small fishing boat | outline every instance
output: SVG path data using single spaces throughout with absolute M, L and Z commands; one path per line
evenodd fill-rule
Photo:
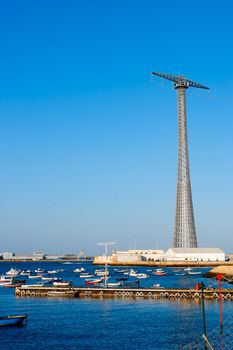
M 73 272 L 78 273 L 84 272 L 85 270 L 85 268 L 81 267 L 82 268 L 78 268 L 74 270 L 73 271 Z
M 4 287 L 9 288 L 14 288 L 22 286 L 22 283 L 10 283 L 8 284 L 7 282 L 4 286 Z
M 20 276 L 27 276 L 33 272 L 29 270 L 24 270 L 20 272 Z
M 3 274 L 0 278 L 0 285 L 7 283 L 11 283 L 12 281 L 12 277 L 7 276 L 3 276 Z
M 23 325 L 25 319 L 27 322 L 27 315 L 25 314 L 21 315 L 15 315 L 1 316 L 0 319 L 0 326 L 16 326 Z
M 6 275 L 9 276 L 14 277 L 19 275 L 21 271 L 22 270 L 16 270 L 18 269 L 11 268 L 10 270 L 6 272 Z
M 175 273 L 175 276 L 185 276 L 185 273 L 183 272 L 178 272 L 180 273 Z
M 148 275 L 144 273 L 139 273 L 135 275 L 137 276 L 136 277 L 139 279 L 144 279 L 149 278 L 149 275 Z
M 187 268 L 182 269 L 185 271 L 191 271 L 193 269 L 191 267 L 187 267 Z
M 88 272 L 86 273 L 80 273 L 79 277 L 82 278 L 91 278 L 95 276 L 93 275 L 92 275 Z
M 70 286 L 71 285 L 71 281 L 62 281 L 64 282 L 60 281 L 55 281 L 54 283 L 53 281 L 53 286 L 58 286 L 63 287 Z
M 27 284 L 21 285 L 21 288 L 36 287 L 40 287 L 44 286 L 44 283 L 39 283 L 35 284 Z
M 102 278 L 95 278 L 93 279 L 85 279 L 85 283 L 87 284 L 91 284 L 92 285 L 101 283 L 103 280 Z
M 50 270 L 46 273 L 51 274 L 56 274 L 60 271 L 56 270 Z
M 133 277 L 137 277 L 138 272 L 132 269 L 129 271 L 129 276 Z
M 108 270 L 104 271 L 106 270 L 95 270 L 95 275 L 98 276 L 108 276 L 109 275 L 109 271 Z
M 111 288 L 120 287 L 122 284 L 122 282 L 110 282 L 105 284 L 104 283 L 104 288 L 106 285 L 107 288 Z
M 152 273 L 155 275 L 158 276 L 163 276 L 167 275 L 167 272 L 162 269 L 156 269 L 156 271 Z
M 153 285 L 153 288 L 160 288 L 160 284 L 156 283 Z
M 45 281 L 49 282 L 54 280 L 53 277 L 44 277 L 40 278 L 44 281 Z
M 28 275 L 28 278 L 31 279 L 38 279 L 42 278 L 42 275 Z
M 41 269 L 39 268 L 35 270 L 35 273 L 43 273 L 47 270 L 44 269 Z
M 200 271 L 188 271 L 188 274 L 191 275 L 199 275 L 203 273 Z

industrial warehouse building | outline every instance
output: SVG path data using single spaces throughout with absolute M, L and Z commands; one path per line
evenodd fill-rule
M 225 254 L 221 249 L 217 248 L 171 248 L 165 253 L 164 258 L 164 260 L 171 261 L 207 261 L 205 262 L 212 261 L 225 261 Z

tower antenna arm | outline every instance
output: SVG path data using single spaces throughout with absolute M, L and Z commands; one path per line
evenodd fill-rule
M 209 89 L 209 88 L 201 84 L 185 78 L 185 77 L 180 75 L 178 76 L 173 75 L 169 74 L 161 73 L 157 72 L 153 72 L 150 74 L 158 76 L 165 79 L 169 80 L 175 83 L 175 87 L 180 87 L 182 86 L 187 88 L 190 87 L 200 88 L 205 89 Z

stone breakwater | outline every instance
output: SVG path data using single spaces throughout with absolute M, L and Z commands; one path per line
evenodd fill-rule
M 207 277 L 215 277 L 219 274 L 223 275 L 223 277 L 225 276 L 233 280 L 233 266 L 222 265 L 220 266 L 214 267 L 214 268 L 207 272 L 204 276 Z

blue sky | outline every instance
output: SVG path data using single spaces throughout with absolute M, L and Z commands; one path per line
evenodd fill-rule
M 232 106 L 233 86 L 232 14 L 233 6 L 231 1 L 155 1 L 151 0 L 85 1 L 20 1 L 12 0 L 0 4 L 0 82 L 0 226 L 1 238 L 0 251 L 28 252 L 40 249 L 50 253 L 79 252 L 82 248 L 89 254 L 102 253 L 102 248 L 95 245 L 102 241 L 115 241 L 117 249 L 160 247 L 166 249 L 172 244 L 175 207 L 177 163 L 177 118 L 176 93 L 170 83 L 150 76 L 151 71 L 181 74 L 210 87 L 210 91 L 195 89 L 187 91 L 189 149 L 194 210 L 199 246 L 219 247 L 232 252 L 233 222 Z

